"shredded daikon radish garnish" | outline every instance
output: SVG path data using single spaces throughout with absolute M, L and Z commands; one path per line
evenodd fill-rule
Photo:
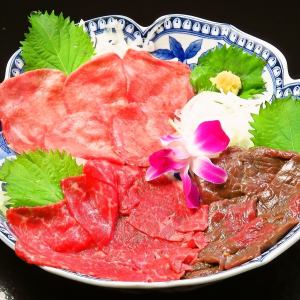
M 133 41 L 129 38 L 126 39 L 123 29 L 122 25 L 116 20 L 107 24 L 103 32 L 96 34 L 93 32 L 90 33 L 92 41 L 95 46 L 96 54 L 99 55 L 111 52 L 117 53 L 120 57 L 124 56 L 128 49 L 133 49 L 139 51 L 145 51 L 150 52 L 155 51 L 154 44 L 151 40 L 155 33 L 160 27 L 162 24 L 160 23 L 153 27 L 147 34 L 146 38 L 142 38 L 141 36 L 137 36 Z M 85 24 L 83 20 L 79 21 L 79 26 L 83 26 L 85 29 Z
M 5 215 L 7 210 L 7 205 L 10 199 L 7 195 L 6 192 L 1 189 L 0 190 L 0 214 L 3 213 L 1 214 Z M 1 184 L 2 184 L 1 180 L 0 183 Z
M 176 128 L 186 135 L 191 135 L 196 129 L 199 124 L 204 121 L 219 120 L 221 123 L 223 129 L 230 138 L 230 146 L 238 146 L 248 148 L 254 145 L 251 140 L 251 135 L 249 132 L 250 128 L 249 121 L 252 121 L 251 113 L 258 113 L 261 105 L 264 101 L 260 99 L 258 100 L 245 100 L 231 93 L 226 94 L 207 91 L 209 92 L 202 92 L 192 98 L 183 108 L 178 115 L 178 118 L 174 120 L 174 127 Z

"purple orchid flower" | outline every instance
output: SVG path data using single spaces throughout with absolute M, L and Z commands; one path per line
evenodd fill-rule
M 216 120 L 212 121 L 206 121 L 200 124 L 191 136 L 171 135 L 166 135 L 161 138 L 161 142 L 166 148 L 153 153 L 149 158 L 150 166 L 147 171 L 145 180 L 149 181 L 169 172 L 179 172 L 183 183 L 183 188 L 188 208 L 197 208 L 200 204 L 201 196 L 197 186 L 190 177 L 197 176 L 209 182 L 216 184 L 223 184 L 227 179 L 227 172 L 223 169 L 213 164 L 210 159 L 226 149 L 229 143 L 230 139 L 222 129 L 220 121 Z

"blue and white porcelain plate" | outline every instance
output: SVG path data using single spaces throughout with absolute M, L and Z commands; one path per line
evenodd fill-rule
M 141 26 L 129 18 L 119 15 L 99 17 L 85 22 L 86 30 L 94 35 L 101 35 L 105 27 L 116 20 L 120 23 L 127 39 L 134 40 L 140 38 L 152 41 L 155 49 L 153 55 L 161 59 L 179 61 L 187 63 L 192 69 L 200 56 L 210 49 L 224 44 L 237 45 L 249 53 L 253 53 L 265 60 L 267 64 L 264 70 L 263 76 L 267 84 L 267 90 L 262 97 L 270 101 L 275 97 L 279 98 L 291 95 L 300 98 L 300 80 L 292 80 L 288 73 L 287 63 L 282 53 L 274 46 L 260 39 L 243 32 L 229 24 L 214 22 L 191 16 L 176 14 L 161 17 L 148 27 Z M 97 279 L 85 275 L 48 267 L 42 267 L 47 271 L 74 280 L 94 285 L 106 287 L 136 289 L 163 288 L 198 286 L 219 281 L 267 264 L 294 244 L 300 239 L 300 223 L 275 245 L 258 257 L 238 267 L 209 276 L 191 279 L 149 283 L 145 282 L 123 282 Z M 12 55 L 7 65 L 5 78 L 16 76 L 23 72 L 24 63 L 19 50 Z M 0 216 L 0 239 L 6 244 L 13 249 L 15 242 L 15 238 L 4 217 Z M 0 159 L 13 155 L 13 151 L 9 149 L 2 135 L 0 135 Z

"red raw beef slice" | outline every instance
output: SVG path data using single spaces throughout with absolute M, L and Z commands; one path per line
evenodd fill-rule
M 118 222 L 114 238 L 108 245 L 103 248 L 104 252 L 95 246 L 92 236 L 93 221 L 90 213 L 91 221 L 89 225 L 89 233 L 81 227 L 88 225 L 81 218 L 78 224 L 67 209 L 71 206 L 63 201 L 57 204 L 39 208 L 29 208 L 12 209 L 8 211 L 8 219 L 17 237 L 16 250 L 17 255 L 28 262 L 39 265 L 56 267 L 100 278 L 128 281 L 162 281 L 180 279 L 186 270 L 190 270 L 190 264 L 196 257 L 199 250 L 186 247 L 178 242 L 172 242 L 152 238 L 140 232 L 126 222 L 126 218 L 121 218 Z M 83 213 L 90 212 L 90 206 L 85 204 L 85 197 L 78 186 L 77 194 L 83 201 L 76 201 L 70 205 L 80 205 Z M 87 211 L 83 211 L 87 207 Z
M 152 268 L 146 269 L 139 269 L 134 266 L 129 266 L 121 264 L 117 261 L 106 259 L 105 255 L 95 248 L 90 250 L 83 251 L 79 253 L 62 253 L 56 252 L 41 243 L 33 236 L 31 240 L 30 244 L 23 243 L 22 239 L 16 243 L 16 254 L 28 263 L 44 266 L 49 266 L 81 273 L 82 274 L 102 279 L 107 279 L 123 281 L 146 282 L 163 281 L 179 279 L 182 275 L 182 273 L 178 273 L 171 269 L 166 259 L 164 261 L 160 260 L 152 264 Z
M 139 195 L 137 198 L 134 190 L 139 189 L 143 189 L 143 186 L 139 185 L 139 183 L 144 182 L 145 173 L 145 169 L 133 166 L 129 166 L 112 162 L 107 160 L 90 160 L 84 167 L 84 171 L 90 177 L 104 182 L 111 185 L 117 189 L 119 197 L 119 209 L 120 213 L 124 215 L 128 215 L 132 208 L 136 206 L 139 202 Z
M 119 263 L 123 264 L 134 265 L 136 268 L 147 269 L 149 272 L 151 268 L 157 268 L 159 262 L 167 264 L 174 272 L 181 273 L 189 268 L 188 264 L 195 259 L 200 249 L 193 249 L 186 246 L 180 242 L 173 242 L 151 237 L 139 231 L 129 224 L 127 217 L 122 217 L 118 222 L 115 233 L 114 238 L 109 245 L 102 250 L 114 261 L 118 260 Z M 168 268 L 164 270 L 167 271 Z
M 208 205 L 202 205 L 199 209 L 192 210 L 187 208 L 184 202 L 184 195 L 181 187 L 177 182 L 166 177 L 163 177 L 151 182 L 144 181 L 143 189 L 142 187 L 137 192 L 140 199 L 139 205 L 131 211 L 128 221 L 134 227 L 150 236 L 172 241 L 183 241 L 187 232 L 198 231 L 203 231 L 207 228 L 208 222 Z
M 100 278 L 129 281 L 162 281 L 180 279 L 187 270 L 191 270 L 191 266 L 198 254 L 206 245 L 205 236 L 198 230 L 204 230 L 207 225 L 207 207 L 192 211 L 186 208 L 182 200 L 183 196 L 180 186 L 174 181 L 166 177 L 152 184 L 142 180 L 145 170 L 134 167 L 126 166 L 106 161 L 95 160 L 87 162 L 84 168 L 84 175 L 63 180 L 62 185 L 66 199 L 57 204 L 39 208 L 32 208 L 12 209 L 8 211 L 8 219 L 17 237 L 16 252 L 20 257 L 30 263 L 55 267 L 73 271 Z M 140 188 L 134 190 L 139 201 L 136 208 L 131 208 L 130 216 L 118 218 L 118 200 L 122 203 L 123 193 L 126 189 L 131 189 L 138 180 Z M 135 212 L 143 205 L 147 208 L 143 215 Z M 130 224 L 132 215 L 140 228 Z M 162 214 L 158 208 L 158 199 L 162 207 Z M 149 226 L 148 231 L 143 227 L 142 222 Z M 185 232 L 178 232 L 178 227 Z
M 61 99 L 61 93 L 66 77 L 62 72 L 54 70 L 43 69 L 39 70 L 31 71 L 7 80 L 2 83 L 0 87 L 0 118 L 2 122 L 4 134 L 7 141 L 13 148 L 16 152 L 21 152 L 39 147 L 44 149 L 44 136 L 50 126 L 51 128 L 55 122 L 59 122 L 60 118 L 65 115 L 66 110 L 63 102 Z
M 97 179 L 86 174 L 87 175 L 64 179 L 62 182 L 62 186 L 69 210 L 77 221 L 91 236 L 100 249 L 112 239 L 114 230 L 118 215 L 118 195 L 116 189 L 111 185 Z
M 34 240 L 38 241 L 42 245 L 46 245 L 54 251 L 61 252 L 77 252 L 94 246 L 95 244 L 90 234 L 78 224 L 67 208 L 66 201 L 62 201 L 55 204 L 42 207 L 22 208 L 13 208 L 8 210 L 7 217 L 9 223 L 17 237 L 23 243 L 27 245 L 34 245 Z

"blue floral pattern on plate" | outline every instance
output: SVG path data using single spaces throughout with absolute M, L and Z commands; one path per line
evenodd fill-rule
M 192 69 L 195 65 L 199 57 L 216 46 L 229 45 L 237 45 L 249 53 L 253 53 L 265 60 L 267 64 L 264 73 L 268 92 L 265 96 L 270 100 L 275 97 L 282 97 L 290 95 L 300 98 L 300 80 L 294 80 L 289 77 L 285 58 L 278 49 L 264 41 L 249 35 L 228 24 L 214 22 L 191 16 L 174 14 L 161 17 L 148 27 L 143 27 L 127 17 L 115 15 L 96 18 L 85 22 L 86 30 L 90 33 L 101 34 L 106 26 L 117 20 L 120 24 L 127 39 L 134 40 L 138 38 L 147 39 L 154 43 L 156 49 L 152 53 L 155 57 L 166 60 L 176 60 L 188 64 Z M 140 283 L 117 282 L 94 278 L 76 273 L 45 267 L 47 271 L 75 280 L 99 286 L 122 288 L 167 288 L 206 284 L 230 277 L 263 265 L 267 263 L 282 253 L 300 239 L 300 226 L 299 224 L 271 248 L 258 257 L 238 267 L 220 273 L 205 277 L 185 280 L 155 283 L 138 282 Z M 7 65 L 6 78 L 17 76 L 23 72 L 24 63 L 22 59 L 20 49 L 12 55 Z M 13 249 L 15 242 L 15 238 L 5 219 L 0 214 L 0 239 Z M 9 149 L 2 134 L 0 134 L 0 159 L 13 155 L 13 151 Z
M 188 47 L 184 50 L 180 42 L 175 39 L 174 37 L 170 36 L 169 37 L 169 45 L 170 49 L 158 49 L 152 52 L 153 53 L 151 54 L 160 59 L 166 60 L 170 60 L 174 58 L 176 58 L 181 62 L 186 63 L 188 59 L 190 59 L 194 57 L 200 50 L 202 46 L 202 39 L 198 39 L 190 43 Z

